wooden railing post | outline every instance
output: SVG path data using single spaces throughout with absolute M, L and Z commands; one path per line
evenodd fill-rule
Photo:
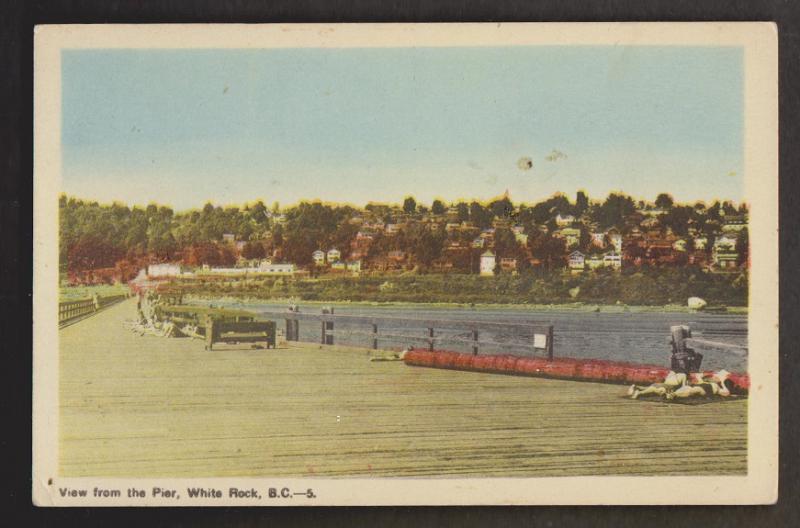
M 429 351 L 433 351 L 434 349 L 434 328 L 429 326 L 428 331 Z
M 321 344 L 334 344 L 334 337 L 333 333 L 334 325 L 333 321 L 326 321 L 323 317 L 321 325 Z M 322 314 L 324 315 L 333 314 L 335 310 L 331 307 L 329 308 L 322 308 Z
M 205 320 L 205 350 L 212 350 L 215 337 L 216 328 L 215 321 L 210 315 L 206 315 Z
M 377 350 L 378 346 L 378 328 L 377 324 L 372 323 L 372 332 L 373 336 L 372 341 L 372 348 Z
M 473 329 L 472 332 L 472 341 L 473 339 L 472 351 L 473 355 L 478 355 L 479 347 L 478 341 L 479 339 L 479 334 L 477 329 Z
M 546 351 L 548 360 L 554 360 L 553 325 L 549 325 L 547 330 L 546 339 Z

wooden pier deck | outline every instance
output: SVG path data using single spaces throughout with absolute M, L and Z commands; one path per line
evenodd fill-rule
M 268 350 L 253 350 L 245 345 L 223 345 L 212 351 L 204 351 L 202 341 L 140 336 L 124 328 L 123 321 L 135 316 L 135 301 L 130 299 L 60 331 L 60 475 L 66 477 L 93 476 L 146 477 L 287 476 L 462 476 L 697 475 L 745 474 L 747 400 L 688 405 L 628 400 L 622 386 L 409 367 L 400 362 L 370 362 L 367 351 L 300 343 Z

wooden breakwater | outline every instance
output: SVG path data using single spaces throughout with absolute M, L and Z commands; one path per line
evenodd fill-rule
M 130 296 L 124 294 L 109 296 L 95 296 L 90 298 L 78 300 L 59 302 L 59 327 L 63 327 L 89 316 L 105 308 L 121 301 Z
M 508 342 L 500 342 L 484 337 L 487 332 L 500 333 L 528 340 L 520 345 L 534 354 L 542 354 L 551 360 L 554 356 L 554 325 L 533 322 L 503 322 L 468 320 L 336 314 L 333 308 L 323 308 L 320 313 L 302 312 L 296 307 L 289 307 L 286 311 L 262 310 L 255 312 L 258 317 L 278 321 L 283 320 L 285 325 L 285 340 L 290 341 L 300 341 L 300 323 L 313 324 L 320 328 L 319 343 L 330 345 L 335 344 L 337 336 L 366 338 L 372 349 L 380 349 L 382 342 L 399 340 L 426 348 L 431 351 L 449 342 L 469 346 L 473 355 L 478 355 L 483 346 L 508 346 Z M 459 331 L 461 335 L 452 335 L 444 330 Z M 337 331 L 343 324 L 349 327 L 346 331 Z

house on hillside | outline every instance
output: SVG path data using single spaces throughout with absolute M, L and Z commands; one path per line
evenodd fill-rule
M 739 256 L 736 247 L 737 238 L 729 234 L 725 234 L 716 239 L 712 248 L 712 259 L 715 267 L 723 270 L 736 268 L 738 265 L 738 260 Z
M 235 243 L 235 235 L 230 233 L 224 233 L 222 236 L 222 242 L 227 243 L 231 244 Z
M 725 215 L 722 219 L 722 231 L 728 233 L 737 233 L 741 231 L 747 227 L 747 221 L 745 215 Z
M 324 252 L 320 250 L 317 250 L 312 253 L 312 259 L 315 265 L 319 266 L 323 266 L 325 263 L 325 252 Z
M 492 251 L 488 250 L 482 254 L 480 258 L 480 275 L 485 276 L 490 276 L 494 275 L 494 270 L 496 266 L 496 256 Z
M 401 230 L 403 226 L 401 225 L 403 224 L 395 223 L 387 223 L 384 229 L 385 234 L 390 236 L 398 234 Z
M 575 221 L 575 217 L 572 215 L 563 215 L 559 213 L 555 219 L 557 225 L 561 227 L 571 226 Z
M 517 272 L 517 258 L 500 258 L 500 265 L 501 271 L 506 272 Z
M 334 248 L 331 249 L 327 251 L 327 259 L 328 263 L 333 263 L 339 261 L 341 258 L 341 253 L 338 249 Z
M 616 269 L 620 269 L 622 266 L 622 258 L 621 254 L 615 251 L 607 252 L 603 257 L 603 263 L 605 267 L 610 267 Z
M 575 272 L 579 271 L 583 271 L 585 268 L 585 255 L 579 251 L 576 250 L 571 253 L 568 258 L 568 266 L 570 270 Z
M 708 238 L 704 236 L 699 236 L 694 239 L 694 246 L 695 250 L 705 250 L 708 244 Z

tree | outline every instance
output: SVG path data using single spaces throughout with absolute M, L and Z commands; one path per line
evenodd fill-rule
M 669 210 L 673 206 L 674 202 L 672 196 L 666 193 L 661 193 L 656 197 L 655 204 L 657 208 L 662 209 Z
M 443 202 L 437 199 L 433 201 L 431 208 L 431 212 L 435 215 L 442 215 L 446 212 L 446 208 Z
M 257 241 L 248 241 L 244 246 L 242 250 L 242 256 L 247 259 L 260 259 L 265 257 L 266 253 L 263 244 Z
M 457 214 L 457 218 L 458 222 L 465 222 L 469 220 L 470 214 L 469 205 L 463 202 L 459 202 L 456 206 Z
M 566 248 L 566 244 L 564 240 L 560 238 L 555 238 L 548 234 L 529 239 L 529 246 L 534 257 L 538 258 L 542 263 L 543 267 L 548 270 L 554 267 L 559 267 L 563 265 Z
M 576 216 L 580 216 L 588 209 L 589 205 L 589 200 L 587 196 L 584 191 L 578 191 L 576 196 L 575 211 Z
M 470 220 L 477 226 L 481 228 L 488 228 L 492 223 L 492 213 L 478 202 L 474 201 L 470 205 L 469 216 Z
M 495 250 L 498 257 L 509 258 L 519 258 L 523 255 L 520 247 L 516 240 L 514 233 L 509 228 L 504 228 L 502 229 L 497 229 L 495 233 Z
M 507 218 L 511 216 L 514 210 L 513 204 L 510 199 L 506 195 L 502 198 L 494 201 L 490 203 L 490 209 L 494 217 L 503 218 Z
M 413 214 L 416 210 L 416 202 L 413 197 L 409 196 L 404 199 L 403 206 L 403 211 L 408 214 Z

